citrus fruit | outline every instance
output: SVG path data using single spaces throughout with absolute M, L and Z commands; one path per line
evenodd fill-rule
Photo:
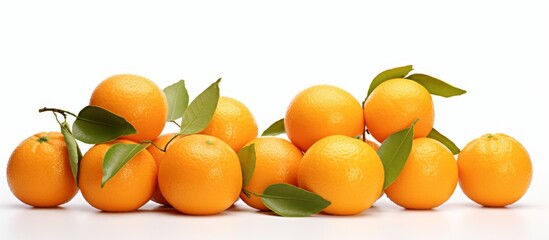
M 489 207 L 502 207 L 515 203 L 525 194 L 529 187 L 532 177 L 532 164 L 529 155 L 524 147 L 515 139 L 507 135 L 500 133 L 494 134 L 486 134 L 472 141 L 465 146 L 458 156 L 459 178 L 460 187 L 468 198 L 481 205 Z
M 384 171 L 383 166 L 379 157 L 372 147 L 360 140 L 345 136 L 339 135 L 334 135 L 323 138 L 312 145 L 304 155 L 298 169 L 298 183 L 299 187 L 317 194 L 331 202 L 330 206 L 323 210 L 325 213 L 337 215 L 352 215 L 360 213 L 370 207 L 377 200 L 381 193 L 384 180 Z
M 203 134 L 214 136 L 224 141 L 231 146 L 232 149 L 236 152 L 240 150 L 246 143 L 257 137 L 258 133 L 258 128 L 253 116 L 249 109 L 241 102 L 233 98 L 222 96 L 219 99 L 217 107 L 209 125 L 200 133 Z
M 154 146 L 155 145 L 161 148 L 164 148 L 165 146 L 172 137 L 175 136 L 175 133 L 171 133 L 169 134 L 165 134 L 160 136 L 154 140 L 153 141 L 154 145 L 149 146 L 147 149 L 154 159 L 156 163 L 157 167 L 159 167 L 161 162 L 163 159 L 165 155 L 165 153 Z M 170 205 L 167 201 L 163 196 L 158 185 L 158 183 L 153 194 L 151 197 L 151 200 L 159 204 L 166 205 Z
M 162 194 L 169 203 L 180 212 L 193 215 L 208 215 L 220 213 L 230 207 L 238 197 L 242 186 L 242 175 L 238 156 L 228 144 L 217 138 L 209 135 L 195 134 L 176 139 L 169 145 L 164 158 L 160 164 L 158 180 Z
M 351 94 L 340 88 L 328 85 L 317 85 L 308 88 L 296 95 L 289 105 L 285 117 L 284 123 L 285 129 L 289 139 L 299 148 L 305 152 L 314 143 L 324 137 L 332 135 L 343 135 L 353 137 L 360 135 L 364 129 L 364 123 L 362 109 L 360 104 Z
M 255 153 L 256 155 L 255 169 L 249 184 L 244 188 L 252 192 L 261 194 L 269 186 L 276 183 L 284 183 L 297 185 L 297 172 L 299 164 L 303 154 L 297 147 L 287 140 L 275 137 L 262 137 L 251 141 L 246 145 L 254 144 Z M 269 210 L 263 203 L 259 197 L 253 195 L 249 198 L 243 194 L 239 196 L 246 204 L 256 209 L 264 211 Z
M 439 142 L 430 138 L 418 138 L 413 140 L 412 149 L 405 165 L 397 179 L 390 185 L 386 188 L 385 192 L 388 198 L 399 206 L 409 209 L 431 209 L 440 206 L 450 198 L 456 187 L 458 179 L 458 170 L 456 161 L 449 149 Z
M 166 98 L 163 92 L 155 83 L 148 79 L 140 76 L 128 74 L 123 74 L 110 77 L 101 82 L 95 89 L 90 100 L 90 105 L 98 106 L 122 117 L 131 124 L 137 131 L 137 133 L 121 137 L 122 139 L 126 139 L 138 142 L 144 140 L 152 140 L 159 136 L 163 129 L 167 118 L 168 106 Z
M 367 99 L 364 106 L 364 115 L 366 127 L 375 139 L 381 143 L 389 136 L 401 130 L 409 127 L 417 119 L 419 119 L 414 128 L 414 138 L 425 137 L 429 134 L 432 129 L 434 122 L 434 110 L 432 98 L 429 92 L 420 84 L 411 80 L 398 78 L 386 81 L 375 88 Z
M 43 132 L 34 135 L 21 142 L 12 153 L 8 162 L 7 171 L 7 179 L 10 190 L 19 200 L 28 205 L 36 207 L 54 207 L 65 203 L 72 199 L 76 194 L 78 190 L 72 174 L 67 150 L 63 135 L 58 132 Z
M 109 143 L 98 144 L 89 149 L 83 157 L 80 164 L 79 181 L 79 186 L 85 200 L 92 206 L 103 211 L 120 212 L 134 211 L 144 205 L 151 197 L 156 185 L 157 173 L 157 168 L 154 159 L 148 151 L 141 151 L 129 161 L 101 188 L 101 183 L 103 174 L 102 171 L 103 160 L 106 153 L 113 144 L 117 143 L 136 144 L 127 140 L 117 140 Z

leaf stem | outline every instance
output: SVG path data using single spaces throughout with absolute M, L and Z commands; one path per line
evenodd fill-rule
M 251 195 L 262 198 L 275 199 L 279 199 L 294 200 L 305 201 L 309 201 L 303 199 L 294 197 L 278 196 L 268 195 L 264 194 L 260 194 L 244 189 L 242 189 L 242 192 L 247 196 Z
M 62 113 L 61 114 L 64 118 L 63 124 L 61 121 L 60 121 L 57 115 L 57 112 L 53 111 L 52 112 L 52 113 L 54 116 L 56 120 L 61 128 L 66 130 L 68 133 L 72 135 L 72 133 L 68 126 L 67 122 L 66 115 Z
M 170 121 L 179 127 L 180 129 L 181 127 L 182 126 L 175 121 Z
M 52 108 L 44 107 L 38 110 L 39 114 L 40 113 L 49 111 L 50 112 L 58 113 L 62 115 L 66 118 L 67 113 L 68 114 L 72 116 L 77 118 L 78 116 L 75 114 L 71 112 L 64 110 L 56 108 Z
M 144 141 L 140 141 L 139 144 L 148 144 L 152 145 L 158 149 L 159 150 L 165 152 L 165 150 L 161 147 L 154 143 L 153 141 L 149 140 L 142 140 Z
M 260 197 L 264 196 L 262 194 L 258 194 L 245 189 L 242 189 L 242 192 L 248 196 L 251 195 L 253 195 L 257 197 Z
M 168 141 L 164 147 L 163 149 L 158 147 L 159 146 L 154 145 L 161 150 L 162 152 L 166 152 L 168 145 L 174 140 L 178 137 L 186 134 L 178 133 L 176 134 L 169 140 Z
M 63 124 L 60 122 L 58 117 L 56 113 L 57 112 L 52 112 L 52 113 L 54 116 L 59 125 L 63 128 Z M 65 118 L 65 123 L 66 121 L 66 115 L 62 114 Z

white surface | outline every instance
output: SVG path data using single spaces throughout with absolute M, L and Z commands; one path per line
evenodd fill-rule
M 7 187 L 4 169 L 0 173 L 0 239 L 53 238 L 57 236 L 62 239 L 103 237 L 116 238 L 131 236 L 138 238 L 241 238 L 245 237 L 288 238 L 318 237 L 325 238 L 439 238 L 548 239 L 549 231 L 543 218 L 549 214 L 549 165 L 546 151 L 548 128 L 546 74 L 549 57 L 548 7 L 544 1 L 461 1 L 454 3 L 442 3 L 438 1 L 379 1 L 375 4 L 365 4 L 360 1 L 334 1 L 330 3 L 313 1 L 279 1 L 268 3 L 253 1 L 202 1 L 173 4 L 165 3 L 146 4 L 135 1 L 110 1 L 78 4 L 73 1 L 1 1 L 0 6 L 0 98 L 1 114 L 0 165 L 5 167 L 10 154 L 20 141 L 37 132 L 58 129 L 51 114 L 38 114 L 37 109 L 45 106 L 62 108 L 76 112 L 87 104 L 94 87 L 108 76 L 120 73 L 135 73 L 152 79 L 162 88 L 180 79 L 185 79 L 192 98 L 217 78 L 223 77 L 221 94 L 238 98 L 252 110 L 261 130 L 283 116 L 288 103 L 297 92 L 311 85 L 325 83 L 340 86 L 362 100 L 372 78 L 381 70 L 413 63 L 416 71 L 433 75 L 469 91 L 464 96 L 448 99 L 435 97 L 436 117 L 435 126 L 461 146 L 487 132 L 504 132 L 520 140 L 530 153 L 534 168 L 534 176 L 529 192 L 517 204 L 505 209 L 487 209 L 478 207 L 465 198 L 459 189 L 445 205 L 433 211 L 403 211 L 385 198 L 361 215 L 353 217 L 336 217 L 321 215 L 309 218 L 291 219 L 258 214 L 241 203 L 224 214 L 210 217 L 191 217 L 165 210 L 157 211 L 152 203 L 139 212 L 124 214 L 107 214 L 98 212 L 86 204 L 80 196 L 60 209 L 30 209 L 16 200 Z
M 1 239 L 35 239 L 39 237 L 52 238 L 59 235 L 61 239 L 189 239 L 244 239 L 248 238 L 269 239 L 308 239 L 313 237 L 323 239 L 547 239 L 547 223 L 543 219 L 549 212 L 545 206 L 538 204 L 524 203 L 505 209 L 482 208 L 470 203 L 452 201 L 435 210 L 427 211 L 416 211 L 402 210 L 384 198 L 372 208 L 357 216 L 345 217 L 321 215 L 305 218 L 285 218 L 254 211 L 240 201 L 234 207 L 219 215 L 202 217 L 183 215 L 172 209 L 162 208 L 155 204 L 150 203 L 137 212 L 125 213 L 108 213 L 100 212 L 78 200 L 60 209 L 33 209 L 17 203 L 2 206 L 1 210 L 4 223 L 0 226 L 1 234 L 6 235 Z

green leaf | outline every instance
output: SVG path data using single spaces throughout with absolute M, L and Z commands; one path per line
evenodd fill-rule
M 121 136 L 138 133 L 135 128 L 123 118 L 102 108 L 95 106 L 85 106 L 79 113 L 73 125 L 73 134 L 75 138 L 85 143 L 94 144 L 106 142 L 114 140 Z
M 103 187 L 111 178 L 115 176 L 122 167 L 135 156 L 141 151 L 149 146 L 151 144 L 128 144 L 116 143 L 109 148 L 104 157 L 102 168 L 102 178 L 101 187 Z
M 274 136 L 278 135 L 283 134 L 285 133 L 284 118 L 283 118 L 279 120 L 270 125 L 262 134 L 261 136 Z
M 167 87 L 163 90 L 166 96 L 168 103 L 168 114 L 167 121 L 169 122 L 174 121 L 182 117 L 189 104 L 189 96 L 187 90 L 185 86 L 185 81 L 183 80 L 178 81 L 178 82 Z
M 191 134 L 198 133 L 202 131 L 207 127 L 210 122 L 217 107 L 218 102 L 219 98 L 219 84 L 221 80 L 220 77 L 217 81 L 212 84 L 199 95 L 191 102 L 189 106 L 184 113 L 183 116 L 180 133 L 183 134 Z
M 240 161 L 242 172 L 243 181 L 242 188 L 246 187 L 249 183 L 253 175 L 255 169 L 256 157 L 255 148 L 255 144 L 251 144 L 241 149 L 237 154 Z
M 461 95 L 467 92 L 466 91 L 451 85 L 443 81 L 425 74 L 413 74 L 405 78 L 415 81 L 420 84 L 426 88 L 431 94 L 440 96 L 445 97 L 449 97 Z
M 371 94 L 374 89 L 382 83 L 388 80 L 398 78 L 404 78 L 407 74 L 413 70 L 413 66 L 411 65 L 407 65 L 405 66 L 399 67 L 386 70 L 378 74 L 372 81 L 369 87 L 368 93 L 366 98 Z
M 398 177 L 405 165 L 411 150 L 413 141 L 414 130 L 414 126 L 417 121 L 417 119 L 410 127 L 397 132 L 388 137 L 381 145 L 377 152 L 380 157 L 384 167 L 385 177 L 383 188 L 384 190 L 395 181 Z
M 427 137 L 430 138 L 434 139 L 440 142 L 444 145 L 455 155 L 460 153 L 460 149 L 449 139 L 445 136 L 443 135 L 434 128 L 433 128 Z
M 271 210 L 281 216 L 288 217 L 304 217 L 319 213 L 321 211 L 330 205 L 331 203 L 320 196 L 316 194 L 288 184 L 279 183 L 281 184 L 274 184 L 267 187 L 261 197 L 262 202 Z
M 82 159 L 82 154 L 80 149 L 76 141 L 76 140 L 70 131 L 70 127 L 68 123 L 64 121 L 61 125 L 61 133 L 63 134 L 69 158 L 70 165 L 73 176 L 76 183 L 78 184 L 78 172 L 80 160 Z

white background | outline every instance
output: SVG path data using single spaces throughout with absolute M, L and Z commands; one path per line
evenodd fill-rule
M 324 215 L 298 219 L 284 218 L 257 213 L 240 202 L 224 214 L 208 217 L 186 216 L 150 203 L 139 212 L 122 214 L 101 213 L 86 204 L 80 195 L 59 209 L 32 209 L 17 201 L 9 191 L 5 178 L 5 170 L 0 171 L 0 239 L 130 237 L 147 239 L 164 237 L 182 239 L 189 237 L 212 238 L 324 238 L 433 238 L 547 239 L 549 235 L 545 218 L 549 213 L 549 167 L 547 149 L 548 124 L 546 83 L 549 58 L 548 6 L 544 1 L 458 1 L 451 3 L 436 1 L 377 1 L 373 5 L 361 1 L 234 1 L 157 2 L 149 4 L 138 1 L 96 1 L 84 4 L 73 1 L 0 1 L 0 133 L 0 165 L 4 170 L 12 150 L 25 138 L 40 131 L 59 130 L 52 114 L 38 114 L 37 109 L 45 106 L 61 108 L 77 112 L 88 103 L 92 91 L 99 82 L 113 74 L 132 73 L 148 77 L 162 88 L 184 78 L 192 98 L 217 78 L 222 77 L 221 94 L 239 99 L 252 110 L 261 131 L 274 121 L 284 116 L 285 110 L 292 97 L 302 89 L 315 84 L 332 84 L 344 88 L 362 101 L 372 78 L 381 70 L 412 63 L 417 72 L 430 74 L 469 91 L 466 95 L 448 99 L 434 97 L 436 112 L 435 127 L 461 146 L 485 133 L 504 132 L 520 140 L 530 153 L 534 169 L 534 177 L 528 193 L 516 204 L 504 209 L 481 208 L 467 199 L 458 188 L 452 198 L 444 205 L 432 211 L 405 211 L 383 197 L 373 208 L 355 217 L 336 217 Z

